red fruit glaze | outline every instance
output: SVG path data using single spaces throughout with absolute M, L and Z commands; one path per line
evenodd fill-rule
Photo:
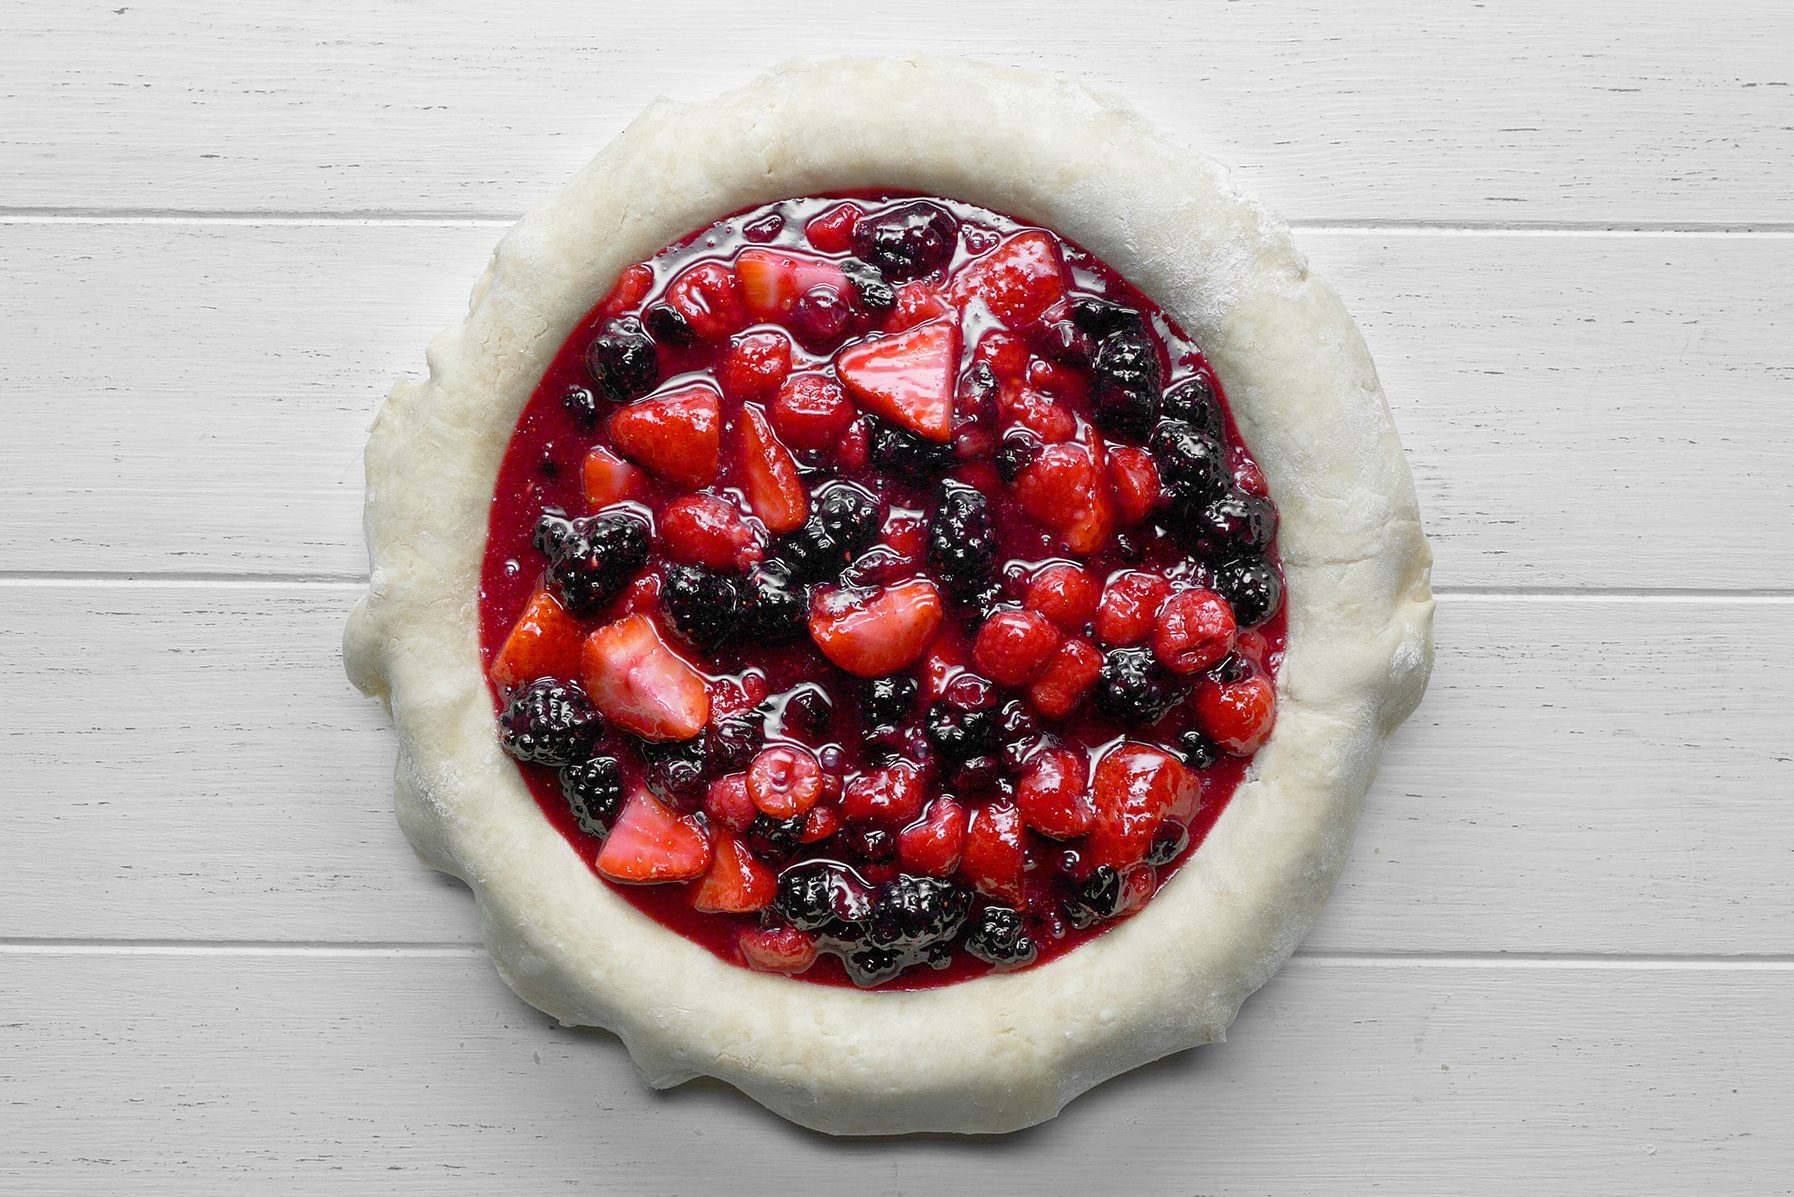
M 1240 490 L 1263 493 L 1262 475 L 1240 443 L 1212 369 L 1168 317 L 1100 260 L 1049 232 L 949 200 L 932 201 L 961 225 L 947 261 L 892 288 L 894 306 L 861 289 L 877 270 L 852 260 L 856 233 L 899 202 L 883 195 L 781 201 L 722 221 L 629 268 L 559 350 L 518 422 L 495 486 L 480 596 L 481 645 L 496 708 L 533 675 L 581 683 L 607 718 L 596 751 L 617 760 L 627 801 L 606 837 L 581 830 L 551 767 L 518 765 L 543 814 L 629 903 L 729 962 L 832 986 L 850 983 L 839 958 L 762 903 L 785 862 L 842 859 L 875 885 L 905 872 L 947 878 L 987 902 L 1017 903 L 1043 963 L 1073 950 L 1114 923 L 1073 926 L 1060 907 L 1096 863 L 1112 859 L 1123 872 L 1120 915 L 1139 909 L 1199 846 L 1242 776 L 1273 721 L 1284 616 L 1238 637 L 1217 684 L 1201 671 L 1175 675 L 1189 696 L 1150 728 L 1104 717 L 1091 700 L 1111 634 L 1154 650 L 1207 652 L 1177 626 L 1159 636 L 1158 600 L 1200 588 L 1217 560 L 1193 558 L 1173 529 L 1156 467 L 1139 439 L 1098 427 L 1080 306 L 1091 297 L 1136 310 L 1159 350 L 1167 388 L 1201 375 L 1221 398 L 1231 468 Z M 783 558 L 819 486 L 847 479 L 875 495 L 884 521 L 843 589 L 826 576 L 793 639 L 738 634 L 707 650 L 674 633 L 662 579 L 681 561 L 738 579 L 756 558 Z M 621 503 L 652 524 L 649 558 L 598 617 L 556 616 L 532 533 L 545 508 L 586 515 Z M 928 539 L 940 481 L 895 473 L 872 442 L 881 421 L 950 447 L 944 476 L 988 495 L 1000 587 L 978 599 L 945 585 Z M 628 407 L 562 406 L 571 387 L 590 387 L 585 350 L 610 321 L 653 337 L 659 383 Z M 760 737 L 690 788 L 650 795 L 649 737 L 740 736 L 744 723 Z M 950 698 L 1000 715 L 1000 751 L 962 768 L 925 731 L 931 704 Z M 853 671 L 913 677 L 920 692 L 889 738 L 871 740 Z M 1039 664 L 976 641 L 993 613 L 1043 618 L 1059 641 Z M 776 748 L 818 767 L 813 800 L 805 764 L 760 795 L 775 811 L 810 805 L 786 823 L 760 809 L 748 788 L 755 759 Z M 944 970 L 910 966 L 884 988 L 933 988 L 992 971 L 956 946 Z M 1160 806 L 1189 832 L 1184 855 L 1157 869 L 1135 862 L 1157 830 L 1148 813 Z M 1228 752 L 1197 776 L 1173 758 L 1181 732 L 1202 727 Z M 1026 429 L 1034 447 L 1004 472 L 996 455 L 1008 428 Z M 1125 782 L 1106 807 L 1096 800 L 1098 763 Z M 1132 570 L 1160 579 L 1139 595 L 1112 584 Z M 827 701 L 791 703 L 798 686 L 814 687 Z

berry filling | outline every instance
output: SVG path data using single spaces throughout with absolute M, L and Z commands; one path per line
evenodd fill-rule
M 602 878 L 643 912 L 733 964 L 826 983 L 920 989 L 1054 959 L 1141 908 L 1200 844 L 1273 727 L 1284 630 L 1275 512 L 1207 361 L 1161 310 L 1100 260 L 1049 230 L 953 201 L 894 194 L 786 200 L 729 217 L 630 267 L 563 345 L 517 424 L 495 486 L 480 598 L 481 640 L 501 737 L 545 814 Z

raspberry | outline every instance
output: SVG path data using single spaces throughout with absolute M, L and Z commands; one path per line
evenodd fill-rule
M 718 377 L 726 394 L 739 401 L 763 401 L 773 397 L 792 371 L 791 342 L 780 333 L 760 331 L 740 335 L 733 339 L 718 369 Z
M 1095 623 L 1097 635 L 1106 645 L 1123 646 L 1139 643 L 1152 633 L 1161 607 L 1171 594 L 1171 584 L 1160 575 L 1142 571 L 1128 571 L 1113 578 L 1104 591 L 1098 607 Z
M 1046 617 L 1035 611 L 1002 611 L 990 617 L 979 630 L 973 649 L 974 661 L 983 672 L 999 682 L 1012 686 L 1025 686 L 1040 674 L 1062 639 L 1061 634 Z
M 1261 674 L 1235 682 L 1205 687 L 1197 694 L 1195 705 L 1197 718 L 1204 734 L 1223 750 L 1235 756 L 1247 756 L 1257 751 L 1269 736 L 1275 721 L 1276 702 L 1274 688 L 1270 680 Z
M 768 414 L 779 437 L 792 449 L 821 452 L 834 446 L 855 418 L 856 412 L 838 383 L 824 375 L 807 373 L 794 375 L 785 380 L 770 405 Z
M 1190 590 L 1174 596 L 1161 607 L 1152 639 L 1154 653 L 1165 667 L 1178 674 L 1194 674 L 1214 666 L 1232 651 L 1236 635 L 1235 618 L 1225 599 L 1209 590 Z
M 1086 569 L 1072 564 L 1060 563 L 1047 566 L 1036 572 L 1030 581 L 1023 602 L 1026 608 L 1039 612 L 1065 632 L 1076 633 L 1086 626 L 1095 614 L 1099 596 L 1099 586 Z

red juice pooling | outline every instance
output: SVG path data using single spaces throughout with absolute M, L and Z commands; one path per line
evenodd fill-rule
M 495 484 L 480 594 L 481 644 L 505 743 L 545 815 L 606 881 L 642 912 L 731 962 L 821 983 L 919 989 L 1053 960 L 1138 910 L 1201 844 L 1271 727 L 1285 631 L 1273 509 L 1205 358 L 1160 309 L 1103 262 L 1049 230 L 950 200 L 887 193 L 786 200 L 729 216 L 629 268 L 565 341 L 518 421 Z

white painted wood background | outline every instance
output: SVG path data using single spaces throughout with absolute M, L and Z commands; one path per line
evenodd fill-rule
M 1794 1191 L 1794 124 L 1794 6 L 1784 1 L 1023 2 L 526 4 L 0 0 L 0 877 L 0 1192 L 1232 1193 L 1782 1193 Z M 390 730 L 341 677 L 336 639 L 365 567 L 358 525 L 361 437 L 391 375 L 419 369 L 426 336 L 453 320 L 501 227 L 569 174 L 655 93 L 704 96 L 790 54 L 937 48 L 1070 70 L 1116 90 L 1224 161 L 1285 214 L 1362 322 L 1405 436 L 1437 554 L 1439 663 L 1430 697 L 1389 753 L 1338 896 L 1298 957 L 1248 1005 L 1229 1043 L 1157 1065 L 1093 1092 L 1048 1126 L 1002 1140 L 831 1141 L 790 1128 L 719 1085 L 651 1093 L 608 1036 L 557 1030 L 501 987 L 480 953 L 466 893 L 416 865 L 389 815 Z

